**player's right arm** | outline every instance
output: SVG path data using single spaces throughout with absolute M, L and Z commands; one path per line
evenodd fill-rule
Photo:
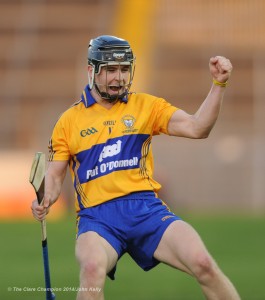
M 40 221 L 44 219 L 47 214 L 48 214 L 50 206 L 55 203 L 59 196 L 61 192 L 62 185 L 67 171 L 68 161 L 51 161 L 48 165 L 47 171 L 45 177 L 45 192 L 44 196 L 43 205 L 39 205 L 37 200 L 34 200 L 31 207 L 33 215 L 36 219 Z

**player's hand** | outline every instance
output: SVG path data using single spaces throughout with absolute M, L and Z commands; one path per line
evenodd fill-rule
M 32 213 L 35 219 L 39 221 L 40 221 L 44 220 L 46 216 L 49 212 L 49 207 L 50 205 L 49 200 L 45 199 L 44 198 L 43 205 L 40 205 L 37 200 L 32 201 L 31 210 L 32 208 Z
M 230 60 L 222 56 L 216 56 L 211 58 L 210 57 L 209 66 L 210 72 L 213 78 L 214 79 L 220 82 L 224 83 L 228 80 L 231 75 L 231 73 L 233 68 L 231 63 Z

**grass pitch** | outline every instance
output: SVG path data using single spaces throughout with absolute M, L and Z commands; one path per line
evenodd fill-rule
M 265 300 L 265 218 L 239 217 L 195 217 L 182 217 L 194 226 L 201 236 L 207 247 L 222 269 L 234 283 L 243 299 L 248 300 Z M 41 241 L 41 231 L 39 222 L 10 222 L 0 223 L 1 248 L 0 246 L 1 272 L 0 299 L 16 300 L 45 299 Z M 105 291 L 106 300 L 171 300 L 175 299 L 186 300 L 197 300 L 204 299 L 198 286 L 195 281 L 187 275 L 162 264 L 148 272 L 142 271 L 132 260 L 129 256 L 125 255 L 118 264 L 115 282 L 107 279 Z M 75 217 L 68 217 L 58 221 L 48 221 L 47 229 L 48 233 L 49 255 L 52 286 L 55 288 L 56 299 L 70 300 L 75 299 L 78 283 L 79 271 L 74 255 L 75 233 Z

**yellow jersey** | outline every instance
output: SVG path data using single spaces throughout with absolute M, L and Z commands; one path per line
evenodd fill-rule
M 161 188 L 160 184 L 153 179 L 153 158 L 151 144 L 152 136 L 167 132 L 168 121 L 177 109 L 162 98 L 158 98 L 151 95 L 140 93 L 131 93 L 121 101 L 116 102 L 111 109 L 107 109 L 97 103 L 92 96 L 87 85 L 84 90 L 80 100 L 63 113 L 55 125 L 49 145 L 49 161 L 69 161 L 70 170 L 75 190 L 76 204 L 76 212 L 137 191 L 152 191 L 156 192 Z

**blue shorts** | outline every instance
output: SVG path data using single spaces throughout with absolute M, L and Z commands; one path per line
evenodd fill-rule
M 175 220 L 180 220 L 180 218 L 169 211 L 168 207 L 152 192 L 136 192 L 122 197 L 111 200 L 100 205 L 85 209 L 79 212 L 78 216 L 77 231 L 77 236 L 88 231 L 93 231 L 97 233 L 110 243 L 118 254 L 118 259 L 126 252 L 130 255 L 141 268 L 147 271 L 156 266 L 159 262 L 153 256 L 154 253 L 167 227 Z M 115 268 L 108 274 L 111 279 L 114 279 Z

